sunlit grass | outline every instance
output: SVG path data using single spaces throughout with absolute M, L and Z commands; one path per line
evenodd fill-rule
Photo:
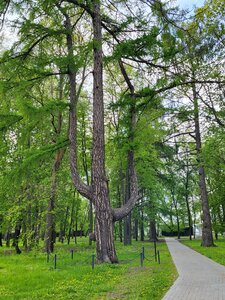
M 201 240 L 191 240 L 193 241 L 187 240 L 183 240 L 182 243 L 188 246 L 202 254 L 206 256 L 223 265 L 225 265 L 225 241 L 224 239 L 214 240 L 215 247 L 202 247 L 201 244 Z
M 78 238 L 78 245 L 57 245 L 56 249 L 57 259 L 56 270 L 54 267 L 54 255 L 51 255 L 48 263 L 46 254 L 41 251 L 33 251 L 29 253 L 24 252 L 17 256 L 12 249 L 11 253 L 8 248 L 4 247 L 0 249 L 0 299 L 19 299 L 23 300 L 38 299 L 102 299 L 161 299 L 173 282 L 176 276 L 176 272 L 166 245 L 164 242 L 157 243 L 157 248 L 160 252 L 161 260 L 161 264 L 155 263 L 153 244 L 148 242 L 133 242 L 132 246 L 124 246 L 118 243 L 116 246 L 120 264 L 106 264 L 96 265 L 92 271 L 91 257 L 95 250 L 94 247 L 88 246 L 88 241 L 83 238 Z M 142 268 L 140 266 L 140 253 L 144 245 L 146 258 Z M 74 255 L 72 260 L 71 249 L 74 249 Z

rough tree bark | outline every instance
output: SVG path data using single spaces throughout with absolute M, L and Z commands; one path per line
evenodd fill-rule
M 205 172 L 204 166 L 201 157 L 201 133 L 200 131 L 199 112 L 198 97 L 195 84 L 193 82 L 192 87 L 194 106 L 194 114 L 195 132 L 195 136 L 197 155 L 197 159 L 199 171 L 199 180 L 200 196 L 202 205 L 203 217 L 202 239 L 202 246 L 209 247 L 214 245 L 213 241 L 212 230 L 211 219 L 209 207 L 208 197 L 206 185 Z
M 110 205 L 108 185 L 108 180 L 105 171 L 105 152 L 104 129 L 104 114 L 103 91 L 103 75 L 102 52 L 102 37 L 100 11 L 100 1 L 96 0 L 90 4 L 90 7 L 83 7 L 91 16 L 93 24 L 93 34 L 94 38 L 93 47 L 94 60 L 93 81 L 93 119 L 92 164 L 91 186 L 89 186 L 82 181 L 79 175 L 77 161 L 77 117 L 76 108 L 78 96 L 76 89 L 76 73 L 72 65 L 68 65 L 68 71 L 70 90 L 70 128 L 69 132 L 70 146 L 70 163 L 72 180 L 76 188 L 80 194 L 91 201 L 95 207 L 95 231 L 97 259 L 98 262 L 104 262 L 113 263 L 118 261 L 114 245 L 113 230 L 113 226 L 114 222 L 120 220 L 128 215 L 138 198 L 136 175 L 132 185 L 132 192 L 129 201 L 122 207 L 113 209 Z M 69 17 L 65 12 L 61 10 L 66 19 L 65 26 L 67 30 L 67 42 L 68 56 L 73 55 L 73 49 L 72 28 Z M 76 5 L 81 6 L 77 0 L 72 2 Z M 135 166 L 132 163 L 132 168 Z M 133 169 L 133 174 L 136 174 Z
M 104 114 L 103 91 L 103 76 L 102 53 L 102 37 L 100 13 L 100 1 L 93 1 L 93 18 L 94 52 L 94 69 L 93 92 L 93 134 L 92 157 L 92 176 L 93 200 L 95 207 L 95 216 L 96 220 L 95 225 L 97 260 L 100 262 L 117 262 L 116 252 L 113 241 L 113 218 L 109 201 L 108 180 L 105 173 L 105 152 L 104 129 Z
M 150 242 L 157 241 L 158 241 L 156 229 L 156 224 L 154 219 L 150 219 L 150 229 L 149 234 Z

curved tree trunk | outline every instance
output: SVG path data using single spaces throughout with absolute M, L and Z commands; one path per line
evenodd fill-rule
M 95 229 L 97 260 L 99 262 L 117 262 L 116 251 L 115 251 L 113 235 L 113 222 L 120 220 L 128 215 L 138 199 L 138 194 L 136 185 L 137 181 L 134 169 L 134 161 L 131 165 L 132 170 L 131 197 L 123 207 L 112 209 L 110 205 L 108 186 L 108 182 L 105 171 L 105 153 L 104 130 L 104 115 L 103 92 L 103 75 L 102 52 L 102 39 L 100 11 L 100 0 L 93 0 L 91 4 L 86 5 L 74 0 L 74 4 L 83 8 L 90 14 L 93 24 L 93 33 L 94 37 L 93 46 L 94 57 L 93 84 L 93 131 L 92 154 L 92 166 L 91 187 L 82 181 L 78 171 L 77 156 L 77 113 L 76 109 L 77 101 L 82 84 L 81 84 L 78 92 L 76 92 L 76 72 L 71 64 L 68 65 L 68 73 L 70 89 L 70 128 L 69 132 L 70 146 L 70 163 L 72 180 L 78 192 L 83 196 L 91 201 L 95 207 Z M 62 8 L 58 4 L 58 7 L 65 18 L 65 27 L 67 31 L 67 42 L 68 56 L 73 56 L 73 48 L 72 29 L 70 18 Z

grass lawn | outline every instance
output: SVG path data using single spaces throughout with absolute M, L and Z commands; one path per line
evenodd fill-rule
M 86 238 L 80 238 L 77 245 L 63 246 L 57 245 L 56 249 L 57 259 L 57 265 L 54 269 L 53 255 L 47 263 L 46 254 L 39 251 L 34 251 L 17 255 L 8 248 L 2 247 L 0 250 L 0 299 L 8 300 L 13 299 L 29 300 L 34 299 L 46 300 L 49 299 L 86 299 L 145 299 L 152 300 L 161 299 L 172 284 L 177 275 L 176 271 L 166 245 L 164 242 L 157 243 L 157 248 L 160 252 L 161 264 L 155 263 L 153 244 L 148 242 L 133 242 L 132 246 L 125 247 L 118 243 L 116 245 L 120 264 L 106 264 L 96 265 L 92 271 L 91 262 L 91 256 L 94 251 L 94 247 L 89 247 Z M 143 245 L 144 246 L 146 258 L 142 268 L 140 266 L 140 253 Z M 74 258 L 71 257 L 71 249 L 74 249 Z
M 181 242 L 186 245 L 197 251 L 202 254 L 223 265 L 225 265 L 225 239 L 221 239 L 217 240 L 214 240 L 215 246 L 216 247 L 202 247 L 201 244 L 201 240 L 191 240 L 193 241 L 187 240 L 182 240 Z

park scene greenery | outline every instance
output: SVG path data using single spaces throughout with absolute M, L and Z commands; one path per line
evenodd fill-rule
M 139 242 L 135 242 L 125 248 L 121 243 L 117 243 L 117 247 L 120 264 L 101 264 L 95 265 L 93 270 L 91 264 L 91 257 L 94 252 L 94 246 L 88 246 L 88 239 L 83 238 L 79 238 L 76 246 L 72 245 L 69 246 L 57 244 L 55 253 L 57 253 L 57 264 L 55 269 L 53 255 L 49 257 L 48 263 L 46 253 L 39 251 L 33 251 L 16 255 L 12 249 L 7 249 L 7 252 L 1 250 L 0 262 L 1 266 L 0 293 L 2 299 L 106 299 L 161 299 L 175 279 L 177 274 L 171 258 L 166 246 L 163 242 L 157 243 L 157 251 L 160 251 L 160 256 L 161 262 L 155 261 L 153 243 L 146 242 L 142 244 Z M 142 250 L 144 244 L 145 257 L 142 268 L 140 265 L 140 253 Z M 73 260 L 71 257 L 71 250 L 74 249 Z
M 186 237 L 185 244 L 222 264 L 224 250 L 222 237 L 225 231 L 225 80 L 224 71 L 225 4 L 223 0 L 206 0 L 201 6 L 183 9 L 174 1 L 148 0 L 89 1 L 65 0 L 8 0 L 0 2 L 0 233 L 0 276 L 0 298 L 5 299 L 128 299 L 161 299 L 177 277 L 177 273 L 164 240 L 164 236 Z

